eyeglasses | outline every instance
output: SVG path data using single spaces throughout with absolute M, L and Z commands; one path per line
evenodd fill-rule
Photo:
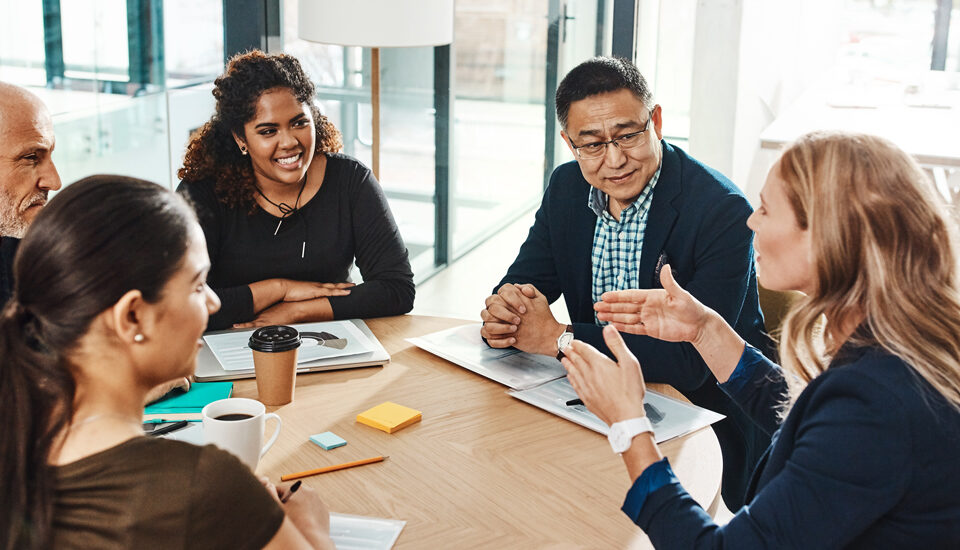
M 601 158 L 606 152 L 607 145 L 615 145 L 622 151 L 642 146 L 649 142 L 651 133 L 649 132 L 652 115 L 644 126 L 643 130 L 626 134 L 608 141 L 603 141 L 585 144 L 580 146 L 575 145 L 571 138 L 570 142 L 576 152 L 579 159 L 585 159 L 589 160 Z

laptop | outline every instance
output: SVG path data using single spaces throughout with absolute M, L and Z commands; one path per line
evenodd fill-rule
M 333 370 L 386 365 L 390 360 L 390 356 L 364 322 L 358 318 L 342 322 L 350 322 L 369 339 L 372 350 L 364 353 L 317 360 L 305 363 L 297 363 L 297 373 L 319 372 Z M 255 377 L 254 369 L 224 369 L 220 362 L 209 346 L 205 339 L 198 353 L 195 379 L 200 382 L 229 380 Z M 236 330 L 208 331 L 205 336 L 235 332 Z M 302 325 L 290 325 L 301 330 L 308 330 Z M 318 324 L 309 323 L 311 329 Z M 244 332 L 252 332 L 250 328 Z

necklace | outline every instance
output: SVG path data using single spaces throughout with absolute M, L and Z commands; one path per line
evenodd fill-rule
M 117 413 L 104 413 L 100 414 L 95 414 L 87 417 L 77 422 L 73 422 L 68 429 L 74 430 L 80 427 L 93 422 L 104 419 L 111 418 L 123 420 L 125 424 L 135 425 L 142 428 L 142 425 L 140 419 Z
M 293 213 L 298 211 L 299 205 L 299 201 L 307 183 L 307 177 L 305 176 L 302 183 L 295 201 L 295 205 L 292 207 L 283 202 L 278 204 L 269 199 L 262 191 L 259 187 L 255 185 L 257 192 L 270 204 L 277 208 L 282 215 L 274 232 L 274 236 L 276 236 L 284 220 Z

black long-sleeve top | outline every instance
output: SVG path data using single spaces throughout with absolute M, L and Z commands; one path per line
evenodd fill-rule
M 228 328 L 233 324 L 252 320 L 255 316 L 249 284 L 266 279 L 279 278 L 328 283 L 349 282 L 349 273 L 354 260 L 364 280 L 346 296 L 329 297 L 335 319 L 365 318 L 403 314 L 412 310 L 415 290 L 407 251 L 381 188 L 369 169 L 353 158 L 340 154 L 329 154 L 323 182 L 316 195 L 280 224 L 280 229 L 274 234 L 280 219 L 259 207 L 251 214 L 247 206 L 229 207 L 216 196 L 214 181 L 182 182 L 177 189 L 193 201 L 206 238 L 211 265 L 208 282 L 222 302 L 221 310 L 209 318 L 208 330 Z

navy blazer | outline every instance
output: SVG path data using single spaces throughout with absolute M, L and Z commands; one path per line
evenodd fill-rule
M 891 548 L 960 549 L 960 478 L 957 474 L 960 457 L 960 413 L 902 360 L 878 347 L 844 347 L 827 370 L 804 389 L 773 438 L 773 443 L 759 465 L 748 491 L 748 503 L 726 526 L 718 527 L 676 482 L 649 493 L 635 521 L 647 533 L 656 548 L 706 549 L 813 548 Z M 779 406 L 785 387 L 781 369 L 749 348 L 741 361 L 751 372 L 744 381 L 734 382 L 737 372 L 724 386 L 732 396 L 765 430 L 779 426 Z
M 685 152 L 663 141 L 661 173 L 652 198 L 639 265 L 640 288 L 660 288 L 658 263 L 669 263 L 679 284 L 726 320 L 747 341 L 759 349 L 771 351 L 771 345 L 763 330 L 753 258 L 752 232 L 745 223 L 752 210 L 745 196 L 723 175 L 688 156 Z M 563 295 L 577 338 L 610 355 L 602 337 L 602 328 L 595 323 L 592 296 L 592 245 L 597 216 L 587 205 L 590 188 L 576 162 L 568 162 L 554 170 L 531 229 L 516 258 L 497 288 L 506 283 L 529 283 L 535 285 L 551 303 Z M 724 459 L 723 498 L 732 510 L 742 505 L 746 484 L 757 460 L 770 442 L 720 390 L 703 360 L 690 343 L 669 343 L 644 336 L 623 335 L 640 362 L 647 382 L 669 383 L 697 405 L 725 414 L 730 418 L 715 425 Z

